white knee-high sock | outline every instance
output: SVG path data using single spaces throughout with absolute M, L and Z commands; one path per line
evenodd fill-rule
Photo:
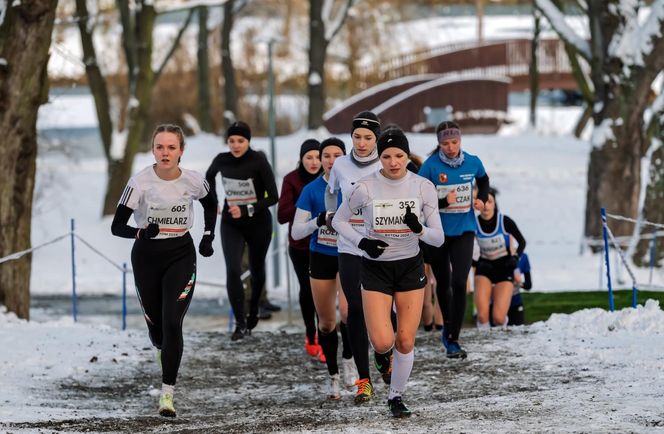
M 391 379 L 391 383 L 390 385 L 388 399 L 392 399 L 397 396 L 402 396 L 406 388 L 406 385 L 412 369 L 414 360 L 414 350 L 406 354 L 402 354 L 395 348 L 393 352 L 393 361 Z

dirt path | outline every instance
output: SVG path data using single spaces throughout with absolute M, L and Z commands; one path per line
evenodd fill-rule
M 291 432 L 304 431 L 407 432 L 446 431 L 453 432 L 540 431 L 559 426 L 557 403 L 553 401 L 560 387 L 590 387 L 597 388 L 601 380 L 563 366 L 543 367 L 526 364 L 518 350 L 518 340 L 528 338 L 526 329 L 480 334 L 474 330 L 463 331 L 470 358 L 464 361 L 448 361 L 441 352 L 437 333 L 422 333 L 418 337 L 415 364 L 405 401 L 416 412 L 410 420 L 391 420 L 385 406 L 387 390 L 375 371 L 376 398 L 368 405 L 354 406 L 351 391 L 344 391 L 342 400 L 337 402 L 325 401 L 323 387 L 327 374 L 322 364 L 309 359 L 304 353 L 301 333 L 259 332 L 239 343 L 231 343 L 227 334 L 205 332 L 187 333 L 186 350 L 176 393 L 177 419 L 167 420 L 156 415 L 157 392 L 148 393 L 152 386 L 158 386 L 158 369 L 151 349 L 145 347 L 139 356 L 145 361 L 131 370 L 119 369 L 115 378 L 99 377 L 92 368 L 89 375 L 59 385 L 52 405 L 71 409 L 71 418 L 64 420 L 5 424 L 8 431 L 89 432 Z M 584 431 L 583 425 L 576 425 L 576 430 Z M 513 344 L 504 345 L 506 338 Z

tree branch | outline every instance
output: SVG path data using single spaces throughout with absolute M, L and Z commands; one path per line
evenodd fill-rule
M 553 29 L 559 36 L 563 40 L 567 43 L 575 47 L 576 51 L 589 62 L 590 62 L 592 56 L 590 47 L 587 41 L 580 36 L 569 26 L 565 20 L 565 16 L 560 9 L 553 4 L 551 0 L 535 0 L 535 6 L 540 10 L 550 23 Z
M 77 23 L 81 37 L 83 53 L 83 62 L 85 66 L 89 86 L 94 100 L 103 148 L 106 159 L 110 162 L 111 156 L 112 137 L 113 123 L 110 114 L 110 105 L 106 81 L 99 67 L 97 59 L 96 52 L 93 42 L 93 27 L 88 23 L 91 19 L 87 7 L 86 0 L 76 0 L 76 7 Z
M 342 9 L 332 21 L 328 15 L 323 14 L 322 18 L 325 26 L 325 38 L 328 42 L 332 40 L 342 27 L 344 22 L 348 15 L 350 8 L 355 4 L 356 0 L 345 0 L 345 3 Z M 324 4 L 324 13 L 327 8 L 332 6 L 327 6 L 329 1 L 331 5 L 332 0 L 327 0 Z
M 121 0 L 116 0 L 117 7 L 120 12 L 120 16 L 122 27 L 122 33 L 123 47 L 127 64 L 130 87 L 131 89 L 135 80 L 136 55 L 136 47 L 133 22 L 134 20 L 129 8 L 129 2 Z
M 638 7 L 631 9 L 626 8 L 618 11 L 625 20 L 624 31 L 617 31 L 613 37 L 608 52 L 610 56 L 617 58 L 621 61 L 623 65 L 632 66 L 643 66 L 648 64 L 644 57 L 648 57 L 654 50 L 654 41 L 661 37 L 664 27 L 664 0 L 654 0 L 650 7 L 650 12 L 647 19 L 641 24 L 638 17 L 639 12 Z
M 185 20 L 173 42 L 172 46 L 167 53 L 161 64 L 155 73 L 154 78 L 155 84 L 159 79 L 167 63 L 177 48 L 181 39 L 183 35 L 190 23 L 194 13 L 195 9 L 191 8 Z

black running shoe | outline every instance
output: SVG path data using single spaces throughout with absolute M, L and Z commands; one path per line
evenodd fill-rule
M 447 348 L 446 354 L 447 358 L 456 359 L 466 359 L 467 355 L 466 351 L 461 348 L 457 341 L 450 341 Z
M 274 304 L 268 301 L 267 301 L 261 305 L 261 308 L 271 312 L 278 312 L 282 310 L 281 306 Z
M 405 418 L 411 416 L 411 412 L 404 404 L 400 396 L 397 396 L 392 399 L 388 399 L 388 406 L 391 412 L 393 417 L 398 418 Z
M 260 309 L 259 307 L 258 319 L 263 320 L 268 320 L 272 318 L 272 315 L 271 311 L 268 310 L 263 307 L 261 307 Z
M 249 314 L 246 319 L 247 329 L 250 330 L 254 329 L 258 323 L 259 322 L 259 318 L 257 314 L 251 315 L 253 314 Z
M 236 327 L 236 328 L 232 335 L 231 336 L 231 341 L 236 341 L 244 338 L 245 334 L 247 334 L 247 330 L 241 327 Z

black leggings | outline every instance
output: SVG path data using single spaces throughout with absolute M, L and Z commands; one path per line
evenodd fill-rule
M 175 385 L 183 351 L 182 323 L 193 295 L 196 276 L 196 253 L 191 236 L 187 232 L 184 236 L 173 239 L 155 240 L 136 240 L 131 251 L 131 258 L 136 289 L 148 328 L 150 339 L 156 348 L 161 349 L 162 379 L 164 384 Z
M 242 270 L 242 257 L 246 241 L 249 253 L 249 265 L 251 285 L 252 290 L 249 315 L 257 316 L 260 295 L 266 279 L 265 260 L 272 234 L 272 219 L 269 211 L 265 211 L 248 218 L 242 218 L 235 221 L 230 218 L 221 220 L 221 241 L 225 260 L 227 277 L 226 281 L 228 297 L 234 313 L 237 326 L 241 328 L 246 328 L 246 321 L 244 307 L 244 292 L 241 278 Z
M 360 379 L 370 378 L 369 369 L 369 359 L 368 355 L 369 341 L 363 311 L 362 298 L 360 280 L 362 258 L 359 256 L 343 253 L 338 254 L 339 266 L 339 274 L 341 285 L 348 303 L 348 311 L 347 326 L 352 352 Z
M 293 267 L 299 283 L 299 301 L 302 317 L 305 325 L 306 333 L 309 343 L 314 343 L 316 332 L 316 313 L 309 276 L 309 250 L 297 249 L 289 246 L 288 251 Z
M 444 244 L 440 248 L 430 247 L 432 270 L 437 282 L 437 297 L 443 315 L 445 330 L 450 341 L 458 340 L 464 317 L 466 305 L 466 285 L 471 266 L 474 240 L 474 232 L 465 232 L 460 236 L 446 236 Z

